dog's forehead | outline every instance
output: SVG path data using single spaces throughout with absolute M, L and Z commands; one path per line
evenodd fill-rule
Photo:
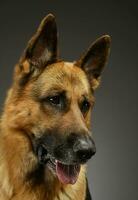
M 78 89 L 81 93 L 81 89 L 83 93 L 89 93 L 90 89 L 90 86 L 86 75 L 84 71 L 80 68 L 76 66 L 75 65 L 73 62 L 65 62 L 61 61 L 63 62 L 58 62 L 51 65 L 46 68 L 39 78 L 39 85 L 41 85 L 41 87 L 47 89 L 47 90 L 52 87 L 53 88 L 59 88 L 67 90 L 67 88 L 72 88 L 77 90 Z

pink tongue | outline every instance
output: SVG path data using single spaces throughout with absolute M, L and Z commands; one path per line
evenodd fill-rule
M 57 161 L 56 166 L 56 172 L 59 179 L 63 184 L 75 184 L 77 180 L 80 170 L 80 165 L 65 165 Z

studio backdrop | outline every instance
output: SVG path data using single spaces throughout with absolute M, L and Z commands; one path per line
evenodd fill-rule
M 138 128 L 137 124 L 138 114 L 137 104 L 138 100 L 138 11 L 138 1 L 134 0 L 129 1 L 103 0 L 86 0 L 66 1 L 60 0 L 56 1 L 52 0 L 47 0 L 33 1 L 35 0 L 13 1 L 1 0 L 0 3 L 0 89 L 0 103 L 2 112 L 4 100 L 8 89 L 12 81 L 12 76 L 14 67 L 25 47 L 27 42 L 34 33 L 42 18 L 49 13 L 53 13 L 56 17 L 58 26 L 59 36 L 59 41 L 60 57 L 68 61 L 73 61 L 79 58 L 80 54 L 97 38 L 105 34 L 109 34 L 112 38 L 111 53 L 108 64 L 103 74 L 101 87 L 95 92 L 96 102 L 93 112 L 92 125 L 92 130 L 96 144 L 97 152 L 95 156 L 89 161 L 87 178 L 88 176 L 90 190 L 94 200 L 138 200 L 138 194 Z

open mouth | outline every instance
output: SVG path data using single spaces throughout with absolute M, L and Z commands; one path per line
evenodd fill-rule
M 52 159 L 49 159 L 47 163 L 47 165 L 52 171 L 53 172 L 56 174 L 61 183 L 66 184 L 75 184 L 78 178 L 81 166 L 78 164 L 70 165 L 64 164 L 61 162 L 55 159 L 56 160 Z
M 66 184 L 75 184 L 78 178 L 81 166 L 80 164 L 67 164 L 62 162 L 58 160 L 57 160 L 50 155 L 49 155 L 47 151 L 43 146 L 39 146 L 37 154 L 38 155 L 39 163 L 45 165 L 51 170 L 53 174 L 57 175 L 58 178 L 61 183 Z

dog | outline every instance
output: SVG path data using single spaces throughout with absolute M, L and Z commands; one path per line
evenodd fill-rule
M 95 154 L 96 149 L 90 126 L 90 116 L 95 100 L 94 95 L 95 89 L 99 86 L 102 72 L 107 62 L 109 56 L 111 39 L 109 35 L 104 35 L 95 41 L 86 52 L 76 62 L 66 62 L 60 59 L 58 55 L 57 36 L 57 29 L 55 16 L 49 13 L 42 21 L 38 29 L 29 42 L 24 52 L 14 70 L 13 83 L 8 93 L 1 118 L 0 127 L 0 200 L 86 200 L 91 199 L 86 177 L 86 162 Z

